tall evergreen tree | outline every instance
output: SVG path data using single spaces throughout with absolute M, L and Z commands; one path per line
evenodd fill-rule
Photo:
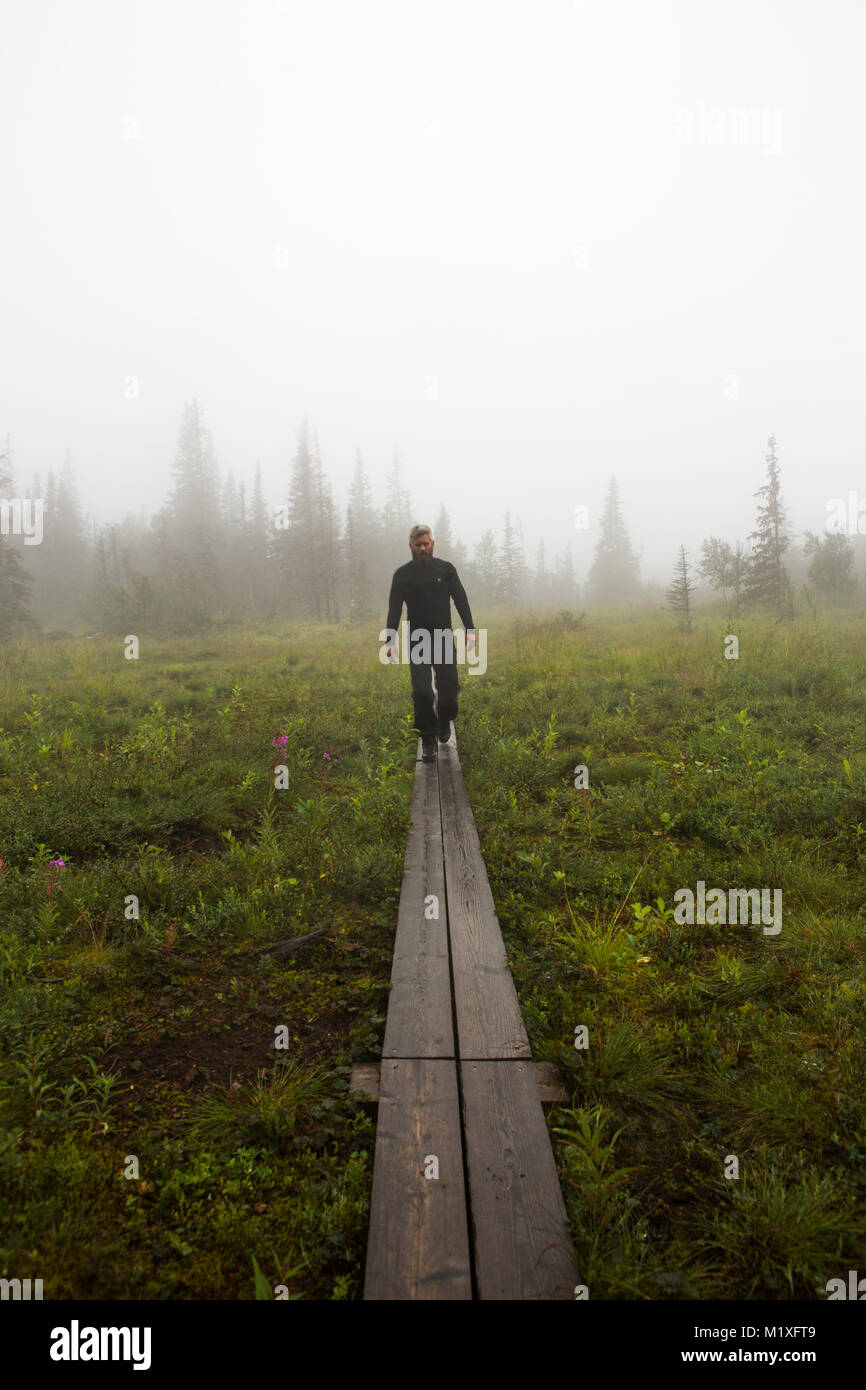
M 344 569 L 346 598 L 345 609 L 351 622 L 365 622 L 372 616 L 377 606 L 374 602 L 374 580 L 379 580 L 379 526 L 373 504 L 371 485 L 365 469 L 360 449 L 358 448 L 347 507 L 344 540 L 345 565 Z
M 330 484 L 324 475 L 319 444 L 317 437 L 314 442 L 313 461 L 314 508 L 314 535 L 313 542 L 314 564 L 314 609 L 317 622 L 334 623 L 339 622 L 339 604 L 337 590 L 338 551 L 339 547 L 336 509 Z
M 30 608 L 30 598 L 31 580 L 24 570 L 17 552 L 9 538 L 0 528 L 0 638 L 9 638 L 15 631 L 33 618 Z M 8 451 L 0 454 L 0 498 L 9 503 L 12 499 L 12 482 L 11 469 L 8 464 Z
M 511 609 L 517 606 L 523 593 L 526 576 L 526 568 L 518 534 L 511 520 L 511 512 L 505 512 L 503 541 L 497 564 L 498 587 L 502 601 Z
M 484 532 L 475 546 L 472 564 L 469 576 L 472 586 L 472 604 L 476 602 L 476 593 L 478 604 L 489 607 L 499 602 L 501 598 L 499 583 L 499 564 L 494 533 L 489 529 Z
M 434 527 L 435 552 L 442 558 L 453 560 L 454 543 L 449 516 L 443 503 L 439 511 Z
M 255 473 L 246 534 L 247 548 L 247 573 L 251 604 L 255 612 L 268 616 L 274 612 L 276 597 L 276 533 L 272 519 L 268 515 L 262 482 L 261 465 L 257 461 Z
M 221 608 L 224 600 L 222 556 L 226 531 L 220 509 L 220 489 L 212 438 L 204 423 L 198 400 L 194 400 L 184 408 L 173 469 L 174 489 L 158 524 L 161 580 L 164 586 L 174 591 L 176 624 L 187 630 L 205 626 Z
M 309 436 L 309 425 L 305 418 L 300 428 L 291 474 L 286 525 L 281 528 L 279 539 L 281 587 L 283 596 L 288 606 L 288 617 L 320 621 L 319 600 L 316 582 L 316 500 L 313 456 Z
M 599 537 L 587 582 L 588 597 L 597 602 L 618 602 L 635 596 L 639 590 L 639 563 L 633 551 L 625 524 L 622 518 L 619 491 L 615 478 L 611 478 L 601 519 Z
M 408 533 L 412 524 L 411 511 L 411 500 L 408 491 L 403 488 L 399 455 L 395 448 L 391 468 L 385 480 L 385 501 L 383 509 L 383 543 L 389 551 L 397 548 L 401 554 L 408 546 Z
M 238 486 L 235 481 L 233 472 L 230 468 L 223 482 L 219 497 L 219 508 L 221 524 L 224 533 L 230 536 L 235 529 L 239 520 L 239 493 Z
M 551 599 L 556 602 L 570 605 L 579 599 L 579 587 L 576 579 L 570 541 L 557 561 L 551 579 Z
M 695 588 L 690 579 L 690 569 L 687 559 L 687 553 L 685 548 L 682 544 L 679 549 L 672 587 L 668 590 L 666 595 L 669 605 L 680 620 L 681 624 L 687 631 L 691 631 L 692 596 Z
M 547 568 L 545 544 L 543 537 L 539 542 L 536 554 L 536 561 L 532 585 L 532 591 L 535 602 L 542 607 L 548 604 L 550 600 L 550 576 Z
M 58 626 L 80 619 L 86 593 L 90 564 L 86 529 L 82 514 L 68 448 L 59 478 L 53 470 L 49 470 L 44 498 L 43 538 L 41 545 L 27 548 L 26 565 L 33 578 L 33 597 L 41 612 L 50 614 L 53 625 Z
M 744 595 L 745 602 L 767 606 L 775 610 L 780 617 L 792 617 L 792 587 L 782 558 L 791 543 L 786 528 L 786 514 L 781 499 L 780 470 L 777 458 L 775 437 L 771 435 L 768 441 L 768 452 L 765 456 L 767 467 L 767 482 L 754 495 L 761 499 L 758 509 L 756 530 L 748 538 L 754 542 L 749 564 Z
M 462 577 L 469 563 L 468 551 L 463 541 L 456 539 L 453 542 L 451 559 L 461 576 Z

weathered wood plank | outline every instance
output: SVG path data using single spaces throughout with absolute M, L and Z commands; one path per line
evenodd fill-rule
M 446 1059 L 396 1060 L 382 1062 L 364 1298 L 368 1300 L 471 1300 L 472 1292 L 456 1064 Z M 425 1163 L 431 1154 L 438 1158 L 439 1179 L 425 1178 Z
M 567 1227 L 567 1216 L 532 1065 L 523 1061 L 460 1061 L 471 1228 L 478 1299 L 495 1300 L 573 1300 L 575 1287 L 580 1281 Z
M 560 1070 L 554 1062 L 534 1062 L 533 1066 L 540 1099 L 542 1105 L 549 1105 L 568 1102 L 570 1098 L 568 1090 L 564 1084 Z
M 562 1081 L 561 1073 L 555 1063 L 547 1062 L 533 1062 L 532 1067 L 538 1088 L 539 1098 L 543 1106 L 568 1102 L 569 1093 Z M 348 1090 L 349 1095 L 362 1096 L 374 1103 L 378 1101 L 380 1082 L 380 1063 L 353 1063 Z
M 436 764 L 419 764 L 415 772 L 410 824 L 399 903 L 383 1054 L 383 1058 L 454 1057 L 453 1017 L 448 952 L 447 919 L 438 782 Z M 438 898 L 438 919 L 425 917 L 425 899 L 430 894 Z
M 349 1095 L 363 1096 L 373 1102 L 377 1102 L 379 1097 L 381 1063 L 370 1063 L 354 1063 L 352 1067 L 348 1091 Z
M 524 1027 L 478 839 L 455 746 L 440 748 L 438 764 L 452 967 L 459 1058 L 531 1058 L 531 1051 Z

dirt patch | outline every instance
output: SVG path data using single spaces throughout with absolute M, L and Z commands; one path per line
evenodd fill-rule
M 293 1024 L 290 1018 L 286 1020 L 289 1031 L 289 1048 L 275 1049 L 273 1025 L 253 1018 L 233 1028 L 214 1027 L 215 1020 L 209 1020 L 209 1032 L 200 1028 L 184 1036 L 146 1042 L 127 1052 L 122 1061 L 107 1054 L 103 1059 L 103 1066 L 113 1065 L 122 1081 L 117 1093 L 119 1109 L 129 1115 L 159 1103 L 163 1093 L 184 1091 L 191 1095 L 201 1093 L 210 1083 L 227 1087 L 232 1083 L 253 1080 L 259 1071 L 270 1071 L 280 1062 L 290 1058 L 321 1062 L 334 1055 L 349 1032 L 351 1018 L 345 1012 L 321 1017 L 313 1023 Z

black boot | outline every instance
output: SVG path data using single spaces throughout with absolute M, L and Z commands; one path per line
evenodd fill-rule
M 440 744 L 447 744 L 451 735 L 451 723 L 450 719 L 440 718 L 438 722 L 438 739 Z
M 422 762 L 433 762 L 437 760 L 436 743 L 435 736 L 431 734 L 422 736 Z

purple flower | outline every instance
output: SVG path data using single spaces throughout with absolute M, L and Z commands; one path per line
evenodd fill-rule
M 49 861 L 49 867 L 65 868 L 66 866 L 65 862 L 60 858 L 55 860 Z
M 272 741 L 274 747 L 283 748 L 287 745 L 288 740 L 288 736 L 284 734 L 275 737 Z

